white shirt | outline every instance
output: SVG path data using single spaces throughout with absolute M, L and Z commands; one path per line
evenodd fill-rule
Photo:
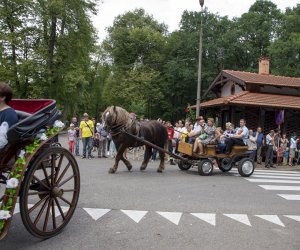
M 293 138 L 291 138 L 290 144 L 290 148 L 295 149 L 297 147 L 296 140 Z

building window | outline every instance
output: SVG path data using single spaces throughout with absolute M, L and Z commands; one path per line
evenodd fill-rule
M 235 93 L 235 87 L 234 83 L 231 87 L 231 95 L 234 95 Z

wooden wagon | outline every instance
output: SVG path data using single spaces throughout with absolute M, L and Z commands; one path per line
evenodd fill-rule
M 251 176 L 255 168 L 255 164 L 253 160 L 248 157 L 252 152 L 248 150 L 248 146 L 234 146 L 230 154 L 217 153 L 217 145 L 206 145 L 205 150 L 205 154 L 201 155 L 197 154 L 193 152 L 193 145 L 188 143 L 183 142 L 179 142 L 178 150 L 181 156 L 186 159 L 191 161 L 178 160 L 178 166 L 181 170 L 185 171 L 189 169 L 194 166 L 198 166 L 198 171 L 200 175 L 211 175 L 214 169 L 214 165 L 218 167 L 221 171 L 226 172 L 230 171 L 233 167 L 237 167 L 238 171 L 241 176 L 247 177 Z

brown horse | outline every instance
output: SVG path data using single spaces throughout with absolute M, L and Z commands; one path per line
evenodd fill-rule
M 124 157 L 124 152 L 126 148 L 142 146 L 144 144 L 138 141 L 132 137 L 122 132 L 123 130 L 127 132 L 136 136 L 142 137 L 146 140 L 162 148 L 165 148 L 167 142 L 168 136 L 166 128 L 160 123 L 156 121 L 147 121 L 139 123 L 131 118 L 128 112 L 124 109 L 120 107 L 114 106 L 110 106 L 103 112 L 102 116 L 102 120 L 104 121 L 106 130 L 110 132 L 113 140 L 116 146 L 117 153 L 114 166 L 110 168 L 109 173 L 115 173 L 117 170 L 119 161 L 122 160 L 130 172 L 132 167 L 131 163 L 126 159 Z M 152 147 L 145 145 L 145 155 L 140 170 L 145 170 L 152 154 Z M 160 163 L 157 172 L 162 172 L 164 169 L 164 159 L 165 155 L 164 152 L 159 152 L 160 158 Z

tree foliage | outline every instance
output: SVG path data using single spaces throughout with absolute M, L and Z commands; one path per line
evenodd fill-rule
M 230 69 L 257 72 L 259 56 L 271 56 L 271 74 L 300 77 L 300 5 L 288 8 L 282 13 L 272 1 L 258 0 L 250 7 L 249 11 L 234 19 L 211 13 L 206 9 L 202 12 L 184 11 L 181 18 L 179 30 L 169 33 L 166 25 L 157 21 L 142 9 L 137 9 L 116 17 L 112 26 L 108 28 L 108 36 L 101 44 L 97 44 L 96 33 L 91 21 L 91 15 L 96 14 L 96 0 L 2 0 L 0 4 L 0 79 L 11 83 L 15 92 L 15 97 L 28 98 L 52 98 L 57 100 L 59 106 L 63 111 L 64 117 L 87 112 L 98 118 L 99 112 L 109 105 L 119 105 L 141 116 L 152 118 L 162 117 L 171 120 L 182 118 L 185 114 L 184 110 L 188 105 L 196 103 L 200 19 L 203 18 L 202 95 L 222 69 Z

